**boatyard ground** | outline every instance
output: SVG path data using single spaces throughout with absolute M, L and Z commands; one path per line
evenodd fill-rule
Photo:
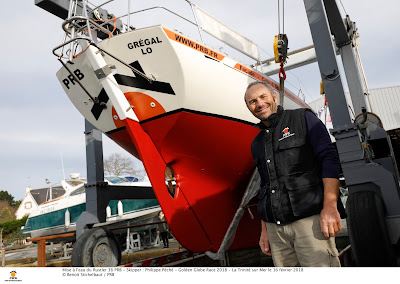
M 6 256 L 5 267 L 37 267 L 37 246 L 32 245 L 26 247 L 13 250 L 9 250 L 5 252 Z M 176 241 L 171 239 L 171 244 L 170 248 L 164 249 L 160 246 L 146 249 L 128 254 L 122 254 L 122 265 L 150 258 L 153 258 L 179 251 L 181 249 Z M 51 254 L 51 246 L 50 244 L 46 246 L 46 267 L 66 267 L 71 266 L 71 262 L 70 257 L 72 252 L 72 248 L 67 248 L 67 255 L 65 258 L 62 244 L 54 244 L 53 249 L 53 254 Z
M 122 255 L 121 265 L 123 266 L 128 264 L 139 263 L 145 260 L 152 259 L 152 265 L 157 266 L 197 267 L 216 267 L 221 266 L 221 262 L 212 260 L 204 254 L 199 254 L 193 257 L 185 258 L 169 263 L 157 263 L 159 258 L 176 253 L 185 251 L 175 239 L 170 239 L 170 248 L 162 249 L 162 245 L 144 249 L 140 251 Z M 228 265 L 245 267 L 246 266 L 262 266 L 273 267 L 272 258 L 264 255 L 257 249 L 230 252 L 230 257 L 231 263 Z M 6 251 L 5 267 L 37 267 L 37 246 L 27 247 Z M 53 254 L 51 254 L 51 245 L 46 245 L 46 267 L 71 267 L 71 262 L 70 257 L 72 252 L 72 248 L 67 248 L 67 256 L 64 257 L 65 253 L 61 244 L 54 244 L 53 249 Z

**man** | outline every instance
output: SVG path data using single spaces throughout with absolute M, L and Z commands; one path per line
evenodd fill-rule
M 261 178 L 261 186 L 258 198 L 258 212 L 262 220 L 261 224 L 262 230 L 259 244 L 263 252 L 268 255 L 272 255 L 275 266 L 340 266 L 334 237 L 341 229 L 341 218 L 339 212 L 345 216 L 344 208 L 338 198 L 340 166 L 336 150 L 332 144 L 328 133 L 322 122 L 309 110 L 304 109 L 292 110 L 284 110 L 282 106 L 277 106 L 277 95 L 267 83 L 257 81 L 248 86 L 245 93 L 245 101 L 248 108 L 253 115 L 262 121 L 257 125 L 262 130 L 253 141 L 251 149 Z
M 157 225 L 158 229 L 157 233 L 159 234 L 163 242 L 164 246 L 164 248 L 169 248 L 169 241 L 168 236 L 169 230 L 168 225 L 165 218 L 164 214 L 161 210 L 158 214 L 160 221 L 160 222 L 164 222 Z

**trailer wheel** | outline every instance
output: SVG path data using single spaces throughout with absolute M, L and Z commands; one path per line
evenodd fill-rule
M 71 259 L 71 263 L 73 267 L 113 267 L 118 266 L 121 262 L 121 250 L 117 239 L 113 233 L 106 229 L 102 228 L 92 228 L 81 235 L 76 242 L 73 248 Z
M 395 260 L 393 249 L 389 237 L 386 224 L 384 212 L 384 204 L 380 197 L 375 193 L 371 191 L 361 191 L 350 194 L 346 207 L 348 216 L 347 223 L 352 252 L 356 265 L 364 267 L 379 267 L 394 266 Z

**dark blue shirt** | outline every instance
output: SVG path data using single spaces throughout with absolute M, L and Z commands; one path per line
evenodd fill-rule
M 332 142 L 329 134 L 325 126 L 319 118 L 310 111 L 305 111 L 305 118 L 307 126 L 307 140 L 313 150 L 314 155 L 320 163 L 322 167 L 322 178 L 339 178 L 340 170 L 340 165 L 338 155 L 336 150 Z

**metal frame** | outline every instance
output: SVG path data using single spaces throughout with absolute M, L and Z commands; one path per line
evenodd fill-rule
M 89 122 L 85 120 L 86 157 L 87 169 L 87 184 L 85 184 L 86 190 L 86 211 L 81 214 L 76 224 L 76 231 L 77 239 L 85 231 L 91 228 L 94 224 L 106 222 L 106 208 L 111 200 L 132 199 L 156 199 L 154 192 L 145 187 L 113 186 L 107 184 L 104 180 L 103 148 L 102 145 L 102 133 L 98 130 Z
M 364 145 L 368 148 L 367 144 L 379 139 L 387 139 L 387 134 L 384 129 L 378 127 L 371 131 L 367 131 L 365 126 L 361 123 L 353 123 L 350 116 L 336 59 L 335 48 L 332 43 L 331 34 L 335 36 L 335 42 L 341 54 L 353 104 L 355 114 L 365 112 L 366 104 L 362 89 L 362 85 L 351 44 L 352 39 L 349 35 L 338 10 L 335 0 L 304 0 L 305 6 L 323 83 L 334 127 L 331 132 L 335 139 L 344 176 L 350 195 L 355 192 L 366 190 L 372 190 L 377 187 L 367 185 L 372 184 L 377 185 L 379 189 L 377 193 L 383 198 L 387 213 L 386 217 L 389 228 L 389 232 L 392 243 L 397 243 L 400 237 L 400 200 L 398 175 L 396 166 L 393 156 L 386 157 L 376 160 L 366 157 Z M 390 140 L 386 142 L 390 145 Z

